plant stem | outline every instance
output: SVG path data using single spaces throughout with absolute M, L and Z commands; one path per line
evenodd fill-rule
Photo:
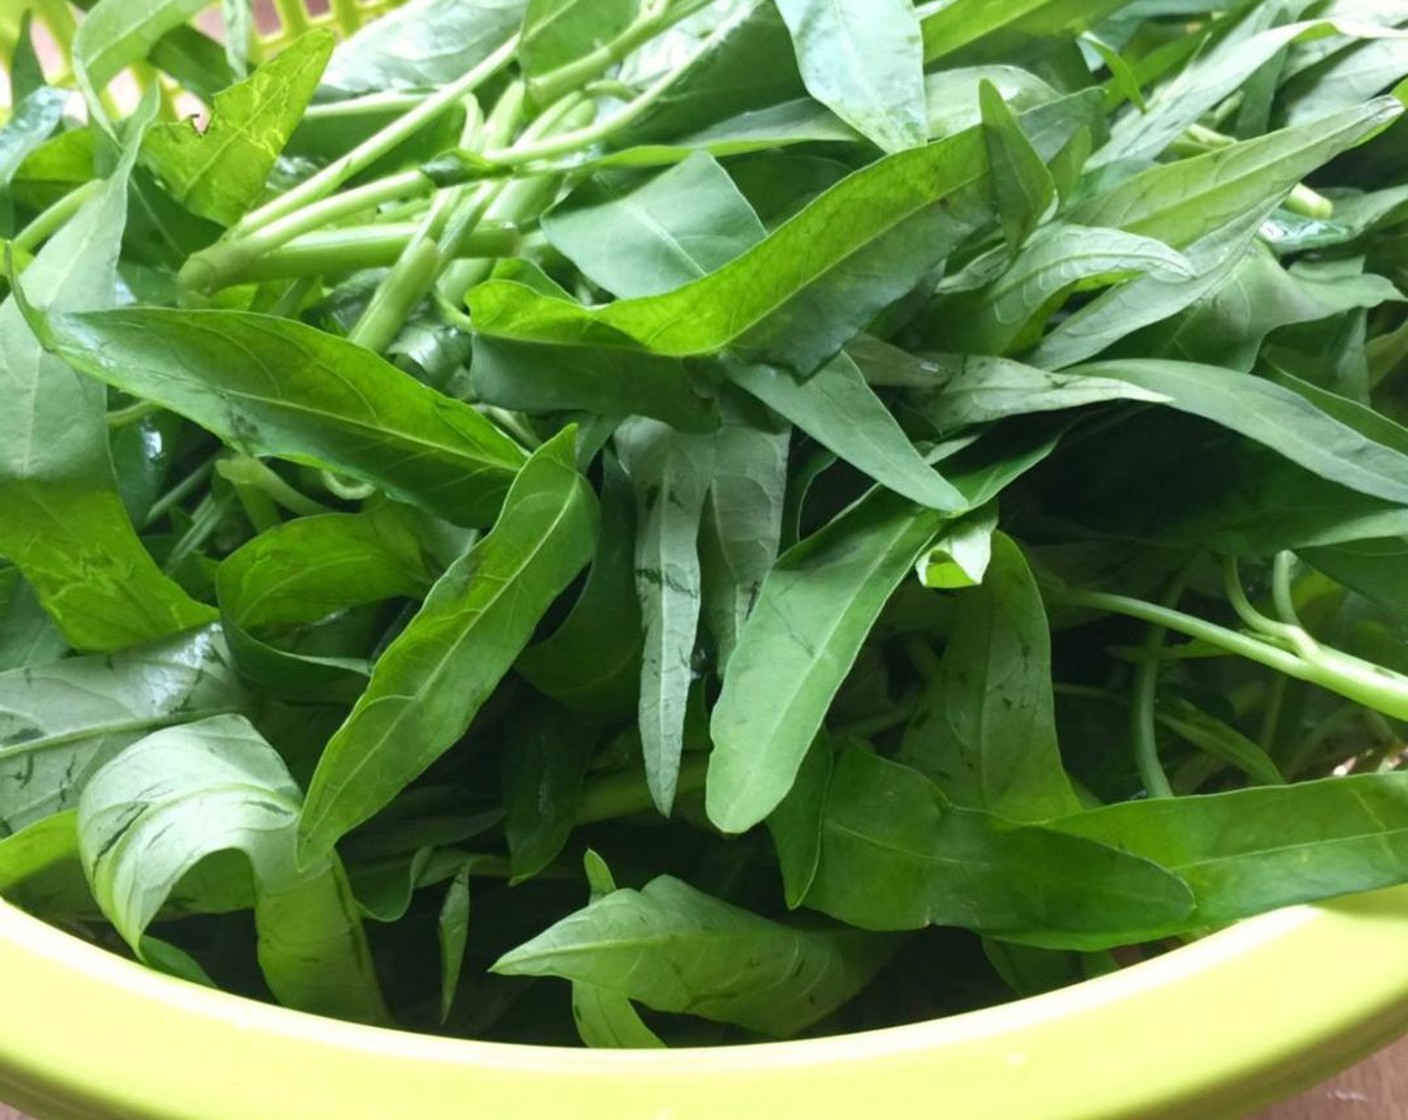
M 706 7 L 713 0 L 689 0 L 675 5 L 657 0 L 647 0 L 638 18 L 616 37 L 582 57 L 532 80 L 529 92 L 537 104 L 548 104 L 564 94 L 579 89 L 625 59 L 639 48 L 664 31 Z
M 116 429 L 138 422 L 159 411 L 159 406 L 150 401 L 142 400 L 126 407 L 109 411 L 106 415 L 106 422 L 109 429 Z
M 352 272 L 393 265 L 407 249 L 420 227 L 417 223 L 402 222 L 338 228 L 306 234 L 253 261 L 241 271 L 225 278 L 227 284 Z M 516 253 L 522 244 L 517 229 L 505 224 L 485 222 L 470 232 L 459 247 L 461 257 L 495 258 Z
M 71 191 L 43 211 L 15 235 L 11 243 L 15 249 L 32 253 L 81 209 L 84 204 L 98 193 L 105 185 L 104 180 L 92 180 Z
M 142 527 L 147 528 L 155 524 L 172 509 L 202 485 L 209 478 L 220 455 L 216 453 L 153 503 Z
M 577 808 L 576 825 L 580 826 L 652 812 L 656 807 L 642 772 L 629 771 L 610 775 L 587 784 Z M 704 790 L 708 761 L 707 756 L 701 753 L 687 754 L 682 762 L 678 778 L 677 798 Z
M 219 527 L 228 512 L 228 498 L 207 494 L 195 510 L 191 525 L 173 547 L 162 569 L 169 574 L 175 572 L 198 550 L 206 543 Z
M 181 272 L 180 283 L 189 290 L 212 291 L 226 285 L 230 276 L 249 266 L 252 262 L 298 237 L 341 220 L 358 216 L 386 202 L 422 192 L 435 184 L 420 170 L 409 170 L 380 179 L 311 205 L 269 224 L 257 232 L 241 238 L 223 240 L 191 257 Z
M 1149 797 L 1174 797 L 1174 792 L 1159 757 L 1157 734 L 1157 693 L 1162 651 L 1167 637 L 1167 628 L 1157 623 L 1150 626 L 1144 644 L 1144 657 L 1135 668 L 1133 701 L 1131 712 L 1131 733 L 1134 746 L 1136 768 Z M 1175 607 L 1186 586 L 1192 567 L 1190 562 L 1172 581 L 1163 605 L 1170 609 Z
M 350 178 L 360 172 L 466 97 L 513 59 L 518 47 L 519 36 L 515 36 L 456 81 L 447 85 L 301 184 L 249 215 L 236 226 L 233 232 L 235 238 L 243 238 L 327 197 Z
M 223 459 L 215 466 L 219 474 L 238 487 L 260 491 L 271 500 L 291 512 L 300 516 L 313 516 L 332 512 L 329 508 L 299 491 L 264 463 L 250 456 L 240 456 L 232 459 Z
M 683 64 L 664 75 L 614 115 L 587 128 L 543 139 L 535 143 L 520 143 L 510 147 L 486 152 L 486 157 L 493 162 L 515 166 L 577 152 L 594 145 L 633 123 L 664 96 L 694 61 L 708 52 L 727 30 L 727 25 L 708 37 Z
M 316 121 L 388 112 L 403 113 L 415 108 L 426 100 L 427 94 L 386 91 L 328 103 L 309 106 L 304 115 L 305 120 Z

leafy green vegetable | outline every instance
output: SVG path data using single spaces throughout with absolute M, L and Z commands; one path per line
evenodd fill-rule
M 351 4 L 261 37 L 248 0 L 221 0 L 222 34 L 194 25 L 195 0 L 93 0 L 41 69 L 21 13 L 0 21 L 13 104 L 0 140 L 0 894 L 180 979 L 338 1016 L 499 1042 L 632 1048 L 720 1045 L 891 1025 L 1003 992 L 1025 997 L 1094 975 L 1257 912 L 1407 881 L 1408 585 L 1408 188 L 1402 139 L 1408 8 L 1395 2 L 1211 6 L 1192 0 L 417 0 Z
M 717 900 L 674 878 L 661 875 L 639 891 L 617 889 L 500 959 L 494 969 L 509 975 L 557 975 L 619 993 L 656 1009 L 740 1024 L 761 1033 L 783 1038 L 796 1033 L 852 997 L 895 948 L 891 940 L 852 931 L 815 931 L 796 929 L 766 920 Z
M 494 530 L 456 561 L 432 588 L 420 611 L 379 660 L 367 689 L 322 755 L 299 824 L 304 850 L 316 853 L 329 850 L 337 838 L 387 804 L 397 792 L 463 735 L 474 716 L 527 643 L 543 612 L 589 560 L 597 528 L 597 503 L 572 465 L 572 428 L 537 452 L 516 479 Z M 440 687 L 451 678 L 457 683 L 453 690 Z
M 0 490 L 7 512 L 0 524 L 0 552 L 23 571 L 71 644 L 84 650 L 114 650 L 208 622 L 214 614 L 163 576 L 138 538 L 118 495 L 109 451 L 103 390 L 43 351 L 24 325 L 17 293 L 0 305 L 0 388 L 13 404 L 0 419 Z M 26 270 L 22 291 L 30 301 L 42 301 L 56 310 L 103 306 L 111 302 L 130 171 L 142 125 L 134 121 L 135 134 L 115 172 Z
M 655 421 L 640 419 L 629 421 L 616 433 L 616 444 L 636 494 L 638 530 L 634 570 L 644 634 L 639 712 L 641 738 L 650 790 L 662 814 L 668 815 L 674 803 L 681 757 L 702 598 L 698 535 L 714 459 L 713 439 L 676 433 Z
M 249 78 L 214 95 L 209 123 L 201 131 L 190 122 L 157 124 L 144 140 L 144 155 L 170 189 L 173 197 L 193 213 L 227 225 L 237 221 L 263 192 L 267 178 L 309 102 L 334 46 L 329 32 L 313 32 L 305 35 Z
M 39 326 L 46 343 L 72 365 L 131 394 L 153 400 L 201 424 L 247 455 L 274 455 L 344 473 L 451 520 L 477 526 L 491 521 L 523 459 L 514 443 L 469 407 L 423 387 L 382 359 L 349 342 L 293 322 L 248 312 L 133 309 L 74 315 L 46 315 Z
M 248 859 L 261 968 L 275 993 L 294 1007 L 368 1021 L 380 1021 L 386 1014 L 349 889 L 334 858 L 300 867 L 295 847 L 300 794 L 274 750 L 241 717 L 223 716 L 151 734 L 102 768 L 87 784 L 80 805 L 79 846 L 99 906 L 134 949 L 173 889 L 204 860 L 238 850 Z
M 918 146 L 927 140 L 926 99 L 924 87 L 922 48 L 919 20 L 909 0 L 883 0 L 879 3 L 857 0 L 775 0 L 791 35 L 803 80 L 810 94 L 883 150 L 892 152 Z
M 858 749 L 841 752 L 823 809 L 820 856 L 815 878 L 805 897 L 806 904 L 843 921 L 873 929 L 900 930 L 932 925 L 959 925 L 1015 941 L 1047 947 L 1097 949 L 1148 939 L 1172 928 L 1185 928 L 1193 912 L 1194 894 L 1181 878 L 1156 863 L 1103 842 L 1035 826 L 1016 826 L 984 811 L 954 807 L 923 775 Z
M 906 729 L 902 760 L 932 777 L 955 804 L 983 809 L 1013 821 L 1040 821 L 1077 807 L 1059 754 L 1051 683 L 1050 642 L 1040 593 L 1020 552 L 1010 539 L 998 533 L 993 542 L 992 560 L 980 587 L 960 594 L 940 670 L 928 685 L 917 714 Z
M 656 296 L 708 275 L 763 239 L 765 232 L 754 212 L 722 167 L 707 152 L 699 151 L 639 188 L 625 193 L 610 182 L 591 182 L 544 217 L 543 226 L 549 240 L 591 280 L 620 298 Z

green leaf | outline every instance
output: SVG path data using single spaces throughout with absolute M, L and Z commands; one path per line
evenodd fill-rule
M 938 434 L 945 435 L 1010 417 L 1068 409 L 1121 400 L 1166 403 L 1167 398 L 1124 381 L 1084 374 L 1052 373 L 1006 359 L 964 355 L 937 355 L 932 364 L 934 389 L 910 389 L 906 394 L 906 404 L 930 423 Z
M 364 514 L 331 514 L 300 518 L 262 533 L 220 562 L 215 578 L 226 636 L 245 676 L 265 690 L 305 701 L 324 687 L 349 684 L 358 694 L 366 683 L 367 668 L 336 659 L 296 654 L 279 649 L 274 640 L 280 633 L 320 621 L 347 609 L 392 599 L 423 597 L 434 578 L 415 532 L 414 514 L 405 508 L 389 504 Z
M 857 748 L 840 755 L 824 808 L 820 863 L 805 905 L 861 928 L 884 930 L 916 929 L 931 925 L 956 926 L 1038 947 L 1095 950 L 1150 940 L 1197 925 L 1193 893 L 1179 877 L 1150 860 L 1108 844 L 1043 827 L 1014 825 L 984 811 L 952 807 L 937 787 L 920 773 Z
M 916 566 L 916 574 L 923 586 L 930 589 L 953 590 L 978 586 L 983 583 L 992 562 L 994 535 L 999 521 L 995 506 L 988 506 L 960 520 L 921 557 Z
M 936 139 L 949 136 L 983 124 L 981 91 L 985 84 L 991 84 L 1013 112 L 1022 114 L 1060 99 L 1060 93 L 1046 81 L 1027 70 L 1016 66 L 995 64 L 983 66 L 953 68 L 926 75 L 926 92 L 928 104 L 929 134 Z
M 823 730 L 808 750 L 789 793 L 766 820 L 773 839 L 783 879 L 786 903 L 791 910 L 800 907 L 811 888 L 820 864 L 823 815 L 834 770 L 836 753 L 828 736 Z
M 702 150 L 637 188 L 598 175 L 543 217 L 542 226 L 551 243 L 591 281 L 620 298 L 634 298 L 662 294 L 700 278 L 730 262 L 764 238 L 765 230 L 750 206 L 718 162 Z
M 673 806 L 683 748 L 686 708 L 694 676 L 693 663 L 701 605 L 701 570 L 698 548 L 700 525 L 714 464 L 714 441 L 709 437 L 677 433 L 653 420 L 635 419 L 624 423 L 615 436 L 617 448 L 636 495 L 638 525 L 635 559 L 635 580 L 645 632 L 639 706 L 640 727 L 647 777 L 653 799 L 662 814 L 668 816 Z
M 765 578 L 778 557 L 786 492 L 791 430 L 762 409 L 745 407 L 745 402 L 730 394 L 727 420 L 715 437 L 715 458 L 701 537 L 704 614 L 715 643 L 717 665 L 726 666 Z
M 716 899 L 671 876 L 659 876 L 639 891 L 617 889 L 499 959 L 493 971 L 506 975 L 557 976 L 634 999 L 658 1011 L 687 1014 L 743 1026 L 771 1037 L 791 1037 L 849 1000 L 893 953 L 895 941 L 850 930 L 803 930 L 772 922 Z
M 0 129 L 0 235 L 9 236 L 14 232 L 9 185 L 28 157 L 45 143 L 62 118 L 64 106 L 68 100 L 68 91 L 42 86 L 23 97 L 16 96 L 11 116 Z
M 1280 907 L 1401 883 L 1408 835 L 1408 773 L 1384 773 L 1200 796 L 1126 803 L 1051 822 L 1049 826 L 1068 835 L 1095 840 L 1163 864 L 1188 882 L 1197 900 L 1196 920 L 1199 925 L 1219 925 Z
M 522 38 L 519 49 L 519 61 L 525 75 L 535 78 L 575 61 L 592 50 L 609 42 L 629 27 L 638 12 L 639 0 L 528 0 L 522 24 Z
M 0 553 L 17 565 L 37 591 L 44 606 L 72 645 L 83 650 L 115 650 L 199 625 L 216 617 L 163 575 L 138 538 L 119 497 L 109 449 L 104 390 L 46 353 L 26 326 L 14 295 L 0 305 L 0 396 L 12 403 L 0 413 L 0 499 L 7 513 L 0 521 Z M 127 182 L 142 125 L 134 121 L 134 137 L 116 171 L 70 223 L 48 242 L 20 282 L 20 293 L 57 311 L 110 305 L 126 207 Z
M 33 12 L 26 11 L 21 14 L 15 33 L 13 50 L 8 60 L 8 70 L 11 86 L 11 106 L 19 105 L 33 93 L 45 85 L 45 77 L 42 63 L 36 51 L 33 36 Z
M 566 709 L 554 704 L 538 704 L 517 714 L 511 725 L 503 770 L 504 828 L 515 883 L 531 879 L 549 866 L 562 852 L 574 827 L 583 784 L 601 734 Z
M 478 334 L 474 337 L 470 384 L 476 399 L 506 409 L 536 414 L 585 411 L 608 416 L 644 415 L 689 432 L 711 432 L 719 423 L 718 406 L 706 379 L 679 359 L 597 345 L 572 346 L 513 341 Z
M 11 899 L 15 889 L 27 880 L 65 864 L 78 861 L 77 811 L 70 809 L 40 819 L 0 840 L 0 891 Z
M 1005 269 L 983 287 L 942 299 L 936 339 L 940 348 L 971 354 L 1000 354 L 1018 351 L 1037 341 L 1048 320 L 1071 293 L 1143 274 L 1174 282 L 1192 280 L 1197 273 L 1186 257 L 1158 241 L 1113 230 L 1056 223 L 1038 231 Z M 999 250 L 981 259 L 953 281 L 955 288 L 982 280 L 1000 261 Z
M 245 708 L 245 698 L 218 630 L 209 628 L 156 644 L 111 655 L 68 659 L 45 666 L 17 669 L 0 674 L 0 833 L 6 834 L 74 805 L 85 783 L 98 768 L 150 731 Z
M 628 147 L 664 140 L 673 141 L 738 115 L 798 98 L 805 92 L 788 31 L 772 0 L 745 0 L 724 16 L 706 43 L 691 44 L 697 51 L 664 92 L 640 118 L 616 137 L 616 147 Z M 680 62 L 668 49 L 678 45 L 663 42 L 660 70 L 675 70 Z
M 225 225 L 234 225 L 261 196 L 271 170 L 311 99 L 335 43 L 330 31 L 320 30 L 304 35 L 247 79 L 214 95 L 208 124 L 201 130 L 191 121 L 157 124 L 149 131 L 142 147 L 145 159 L 165 183 L 174 198 L 192 212 Z
M 876 489 L 820 531 L 786 552 L 766 579 L 729 665 L 710 725 L 714 748 L 710 761 L 706 797 L 709 819 L 724 832 L 742 832 L 763 820 L 784 800 L 834 698 L 887 601 L 948 522 L 943 514 L 911 504 L 891 492 Z M 952 479 L 974 507 L 987 504 L 1009 483 L 1050 453 L 1051 442 L 969 468 Z
M 467 943 L 471 903 L 469 884 L 470 869 L 467 864 L 454 876 L 447 890 L 437 921 L 437 929 L 440 947 L 442 980 L 441 991 L 441 1022 L 448 1020 L 458 991 Z
M 1187 700 L 1175 697 L 1162 700 L 1157 716 L 1160 723 L 1203 752 L 1238 769 L 1260 784 L 1283 785 L 1287 781 L 1274 762 L 1260 746 L 1229 725 L 1209 715 Z
M 789 30 L 802 77 L 809 93 L 884 151 L 895 152 L 921 145 L 928 140 L 922 42 L 918 18 L 910 0 L 775 0 L 776 5 Z
M 1227 34 L 1180 71 L 1150 97 L 1147 112 L 1128 112 L 1112 127 L 1110 141 L 1092 158 L 1092 168 L 1119 160 L 1152 159 L 1159 156 L 1194 123 L 1248 82 L 1253 74 L 1293 42 L 1315 32 L 1323 33 L 1333 26 L 1325 21 L 1298 22 L 1275 28 L 1266 28 L 1275 11 L 1274 5 L 1257 5 L 1250 7 L 1241 27 Z M 1343 109 L 1355 108 L 1392 83 L 1386 82 L 1350 104 L 1333 107 Z
M 337 46 L 322 77 L 323 89 L 347 96 L 390 90 L 414 90 L 431 89 L 450 83 L 486 59 L 521 27 L 527 0 L 481 0 L 469 5 L 456 0 L 411 0 L 368 23 Z
M 543 641 L 525 651 L 516 664 L 517 671 L 538 691 L 572 709 L 580 718 L 607 725 L 637 712 L 643 641 L 634 571 L 636 534 L 635 503 L 628 480 L 613 454 L 605 455 L 600 493 L 601 523 L 596 552 L 586 584 L 563 624 Z
M 524 457 L 518 447 L 470 407 L 425 387 L 374 354 L 350 342 L 296 322 L 246 312 L 211 310 L 128 309 L 82 315 L 50 315 L 45 318 L 46 343 L 77 369 L 194 420 L 245 454 L 277 456 L 347 474 L 456 523 L 482 525 L 491 521 Z
M 624 1049 L 661 1049 L 665 1044 L 645 1024 L 628 998 L 585 983 L 575 982 L 572 986 L 573 1016 L 582 1042 L 590 1048 Z M 595 851 L 588 849 L 584 856 L 584 865 L 593 901 L 615 892 L 618 888 L 608 866 Z
M 1250 370 L 1255 364 L 1265 340 L 1275 330 L 1296 324 L 1311 323 L 1361 308 L 1371 309 L 1388 302 L 1402 302 L 1404 297 L 1388 278 L 1363 271 L 1362 261 L 1304 261 L 1285 269 L 1268 251 L 1251 250 L 1220 289 L 1169 324 L 1152 332 L 1163 344 L 1159 348 L 1166 357 Z
M 1367 140 L 1403 114 L 1404 105 L 1389 96 L 1300 127 L 1290 128 L 1189 159 L 1160 165 L 1125 180 L 1073 208 L 1065 218 L 1075 224 L 1111 227 L 1161 240 L 1177 249 L 1188 246 L 1207 234 L 1284 197 L 1300 181 L 1335 156 Z
M 1261 378 L 1211 366 L 1156 360 L 1131 360 L 1100 363 L 1078 367 L 1074 372 L 1124 381 L 1142 389 L 1165 396 L 1169 407 L 1215 422 L 1260 443 L 1323 478 L 1370 496 L 1408 505 L 1408 454 L 1374 442 L 1339 420 L 1333 418 L 1296 393 Z
M 241 717 L 223 716 L 151 734 L 102 768 L 87 785 L 79 805 L 78 832 L 84 867 L 103 912 L 134 950 L 172 891 L 206 858 L 233 851 L 243 853 L 254 880 L 254 906 L 261 970 L 277 999 L 298 1009 L 370 1022 L 385 1022 L 387 1015 L 354 902 L 335 856 L 298 866 L 296 840 L 300 794 L 277 753 Z
M 23 578 L 15 568 L 0 569 L 0 584 L 5 590 L 0 595 L 0 672 L 26 667 L 35 667 L 52 663 L 68 652 L 69 647 L 53 620 L 44 612 L 33 585 Z
M 1062 764 L 1056 733 L 1049 629 L 1040 592 L 1019 548 L 1000 532 L 992 540 L 992 562 L 980 587 L 957 593 L 951 631 L 939 673 L 927 685 L 917 712 L 905 732 L 900 760 L 930 776 L 956 805 L 986 810 L 1011 821 L 1034 822 L 1079 809 Z
M 929 12 L 921 22 L 926 64 L 960 52 L 981 57 L 993 57 L 1036 41 L 1074 37 L 1128 4 L 1131 0 L 1004 0 L 1000 4 L 988 0 L 953 0 Z
M 960 513 L 966 509 L 966 499 L 952 484 L 925 462 L 886 407 L 868 386 L 858 366 L 843 352 L 804 382 L 784 371 L 760 365 L 730 365 L 729 378 L 873 480 L 921 505 L 947 513 Z
M 751 357 L 774 360 L 808 373 L 815 369 L 882 309 L 907 293 L 959 243 L 991 217 L 990 184 L 982 129 L 974 129 L 926 147 L 890 156 L 846 178 L 753 248 L 707 276 L 664 294 L 587 309 L 507 281 L 491 281 L 471 291 L 468 301 L 478 330 L 489 335 L 545 342 L 638 346 L 671 356 L 711 354 L 732 345 Z M 1056 103 L 1027 115 L 1043 126 L 1031 130 L 1039 151 L 1063 144 L 1078 124 L 1073 107 Z
M 715 748 L 708 767 L 707 806 L 710 821 L 726 832 L 743 832 L 768 816 L 786 795 L 835 695 L 885 604 L 945 522 L 942 514 L 916 506 L 887 491 L 874 493 L 830 525 L 785 553 L 766 580 L 732 657 L 710 727 Z
M 1105 293 L 1061 320 L 1030 354 L 1031 363 L 1049 369 L 1061 369 L 1089 359 L 1142 328 L 1170 319 L 1221 288 L 1246 256 L 1275 203 L 1269 199 L 1260 206 L 1198 238 L 1185 248 L 1184 255 L 1194 274 L 1192 279 L 1163 272 L 1147 272 Z
M 1015 253 L 1023 246 L 1046 216 L 1056 198 L 1055 182 L 1042 157 L 1034 148 L 995 85 L 984 79 L 979 86 L 979 100 L 997 210 L 1002 223 L 1009 251 Z
M 528 642 L 544 613 L 590 558 L 597 529 L 596 500 L 573 466 L 574 429 L 569 428 L 534 454 L 515 481 L 494 530 L 457 561 L 434 586 L 421 609 L 378 659 L 369 687 L 321 755 L 299 826 L 303 849 L 314 855 L 329 850 L 341 835 L 371 817 L 458 740 Z
M 88 12 L 80 24 L 72 43 L 72 63 L 75 76 L 96 119 L 107 120 L 98 95 L 127 66 L 146 58 L 156 43 L 168 33 L 187 22 L 206 5 L 207 0 L 99 0 Z

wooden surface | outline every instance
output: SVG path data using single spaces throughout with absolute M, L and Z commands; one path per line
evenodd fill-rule
M 1292 1101 L 1259 1114 L 1254 1120 L 1408 1120 L 1408 1038 L 1401 1043 L 1336 1079 Z M 29 1120 L 19 1113 L 0 1104 L 0 1120 Z
M 1256 1120 L 1408 1120 L 1408 1040 L 1404 1040 L 1375 1058 L 1295 1100 L 1262 1113 Z

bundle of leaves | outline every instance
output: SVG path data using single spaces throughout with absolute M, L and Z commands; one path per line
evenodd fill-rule
M 933 1017 L 1072 982 L 1268 909 L 1408 881 L 1408 315 L 1408 151 L 1395 84 L 1408 74 L 1408 2 L 1136 0 L 414 0 L 358 31 L 352 5 L 333 3 L 341 37 L 286 4 L 278 50 L 252 38 L 247 7 L 227 0 L 224 45 L 189 24 L 203 0 L 98 0 L 75 27 L 65 6 L 38 6 L 68 56 L 45 80 L 27 22 L 0 21 L 15 106 L 0 135 L 0 220 L 7 270 L 0 330 L 0 886 L 16 904 L 164 971 L 319 1013 L 487 1038 L 647 1047 L 820 1034 Z

